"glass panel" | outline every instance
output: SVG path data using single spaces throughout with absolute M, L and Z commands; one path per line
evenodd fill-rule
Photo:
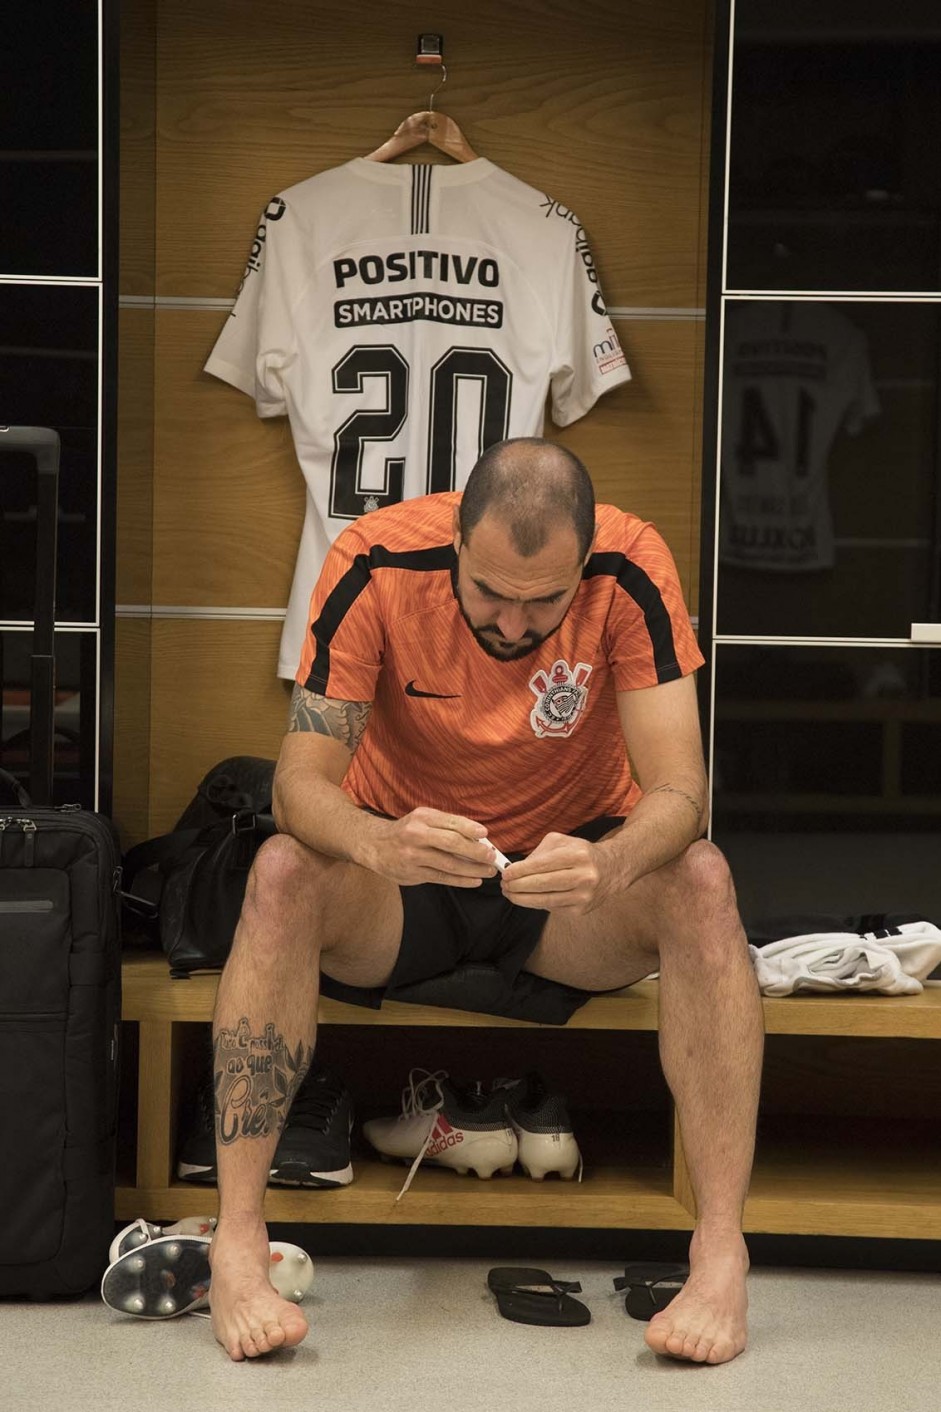
M 55 634 L 56 688 L 53 804 L 78 803 L 89 809 L 95 806 L 95 776 L 97 678 L 97 632 Z M 8 629 L 0 633 L 0 766 L 29 787 L 30 763 L 30 670 L 32 633 Z
M 714 839 L 729 858 L 747 925 L 773 915 L 822 914 L 840 917 L 877 913 L 919 914 L 941 926 L 941 730 L 941 650 L 736 646 L 718 644 L 716 654 Z
M 936 155 L 941 122 L 941 45 L 937 7 L 926 0 L 834 4 L 773 4 L 768 0 L 752 0 L 736 5 L 729 187 L 728 288 L 762 290 L 937 291 L 941 274 L 941 186 Z
M 97 152 L 50 159 L 42 153 L 31 153 L 10 161 L 0 149 L 0 184 L 4 193 L 5 216 L 0 225 L 0 272 L 23 276 L 96 276 L 98 268 L 98 175 Z
M 941 620 L 941 470 L 939 464 L 941 305 L 930 303 L 841 303 L 728 299 L 725 306 L 717 606 L 718 634 L 910 638 L 911 623 Z
M 0 285 L 0 425 L 34 425 L 54 427 L 61 439 L 57 591 L 57 620 L 94 622 L 97 567 L 98 401 L 98 293 L 92 288 Z M 0 452 L 0 620 L 32 619 L 34 603 L 36 486 L 35 463 L 29 456 Z
M 95 276 L 97 269 L 98 119 L 98 6 L 85 0 L 58 0 L 55 5 L 34 4 L 8 8 L 4 16 L 3 43 L 0 47 L 0 91 L 5 97 L 0 152 L 0 176 L 4 192 L 4 218 L 0 226 L 0 273 Z

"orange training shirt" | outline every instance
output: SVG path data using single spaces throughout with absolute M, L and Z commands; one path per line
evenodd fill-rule
M 600 815 L 625 815 L 641 796 L 633 780 L 616 707 L 616 692 L 647 687 L 688 675 L 702 665 L 671 553 L 654 526 L 610 505 L 596 506 L 598 534 L 573 602 L 559 627 L 535 650 L 516 661 L 499 661 L 480 648 L 461 614 L 455 593 L 457 561 L 452 542 L 452 516 L 459 492 L 432 495 L 381 508 L 354 521 L 332 545 L 312 596 L 309 625 L 296 682 L 308 690 L 334 699 L 374 703 L 368 724 L 342 786 L 356 803 L 397 818 L 422 805 L 463 815 L 487 826 L 489 840 L 506 853 L 531 851 L 550 831 L 566 833 Z

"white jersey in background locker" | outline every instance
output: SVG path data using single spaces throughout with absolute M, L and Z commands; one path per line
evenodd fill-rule
M 482 450 L 505 437 L 542 435 L 547 394 L 555 423 L 565 427 L 588 411 L 603 392 L 630 379 L 629 369 L 606 310 L 586 235 L 572 211 L 482 158 L 459 166 L 379 164 L 359 158 L 308 179 L 272 199 L 263 215 L 235 305 L 204 367 L 253 397 L 260 417 L 289 415 L 296 452 L 307 484 L 307 506 L 279 658 L 279 676 L 294 677 L 300 659 L 310 597 L 329 544 L 354 519 L 385 504 L 461 487 Z
M 836 560 L 828 481 L 828 456 L 840 429 L 855 435 L 880 409 L 873 386 L 865 335 L 844 314 L 831 306 L 793 301 L 727 303 L 723 386 L 720 554 L 724 562 L 768 570 L 799 571 L 831 568 Z

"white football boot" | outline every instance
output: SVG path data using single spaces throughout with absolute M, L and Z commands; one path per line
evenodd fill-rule
M 540 1181 L 552 1173 L 558 1173 L 563 1180 L 582 1179 L 583 1160 L 574 1135 L 565 1098 L 557 1092 L 553 1092 L 538 1073 L 530 1073 L 522 1080 L 499 1080 L 494 1091 L 504 1093 L 507 1118 L 517 1138 L 519 1164 L 532 1179 Z
M 102 1279 L 101 1296 L 106 1305 L 117 1312 L 149 1319 L 166 1319 L 207 1307 L 211 1276 L 209 1252 L 212 1236 L 197 1234 L 160 1235 L 130 1247 L 109 1265 Z M 308 1253 L 294 1243 L 270 1242 L 269 1280 L 284 1299 L 300 1302 L 313 1284 L 313 1266 Z
M 128 1251 L 163 1236 L 182 1235 L 211 1235 L 218 1221 L 215 1217 L 202 1216 L 186 1217 L 171 1225 L 160 1227 L 141 1218 L 125 1227 L 114 1237 L 109 1250 L 109 1264 L 113 1264 L 119 1257 Z
M 487 1180 L 497 1172 L 511 1174 L 519 1146 L 504 1110 L 504 1094 L 485 1093 L 481 1084 L 458 1085 L 442 1070 L 432 1073 L 423 1069 L 412 1069 L 402 1096 L 402 1112 L 397 1117 L 368 1120 L 362 1127 L 366 1139 L 386 1159 L 412 1161 L 412 1166 L 397 1200 L 406 1192 L 422 1160 L 466 1174 L 470 1171 Z

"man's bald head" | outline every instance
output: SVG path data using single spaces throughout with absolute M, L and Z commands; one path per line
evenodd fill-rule
M 554 529 L 569 525 L 575 532 L 581 561 L 588 555 L 595 531 L 595 501 L 591 480 L 582 462 L 565 448 L 539 438 L 517 438 L 497 443 L 486 450 L 471 471 L 460 503 L 459 518 L 462 539 L 467 540 L 475 526 L 488 514 L 497 518 L 507 531 L 517 552 L 528 559 L 543 549 Z

